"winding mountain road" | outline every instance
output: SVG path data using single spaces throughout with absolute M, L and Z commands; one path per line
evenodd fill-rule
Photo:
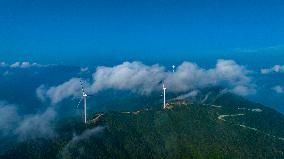
M 237 125 L 242 128 L 243 128 L 257 132 L 258 132 L 270 137 L 276 138 L 276 139 L 284 141 L 284 138 L 283 137 L 279 137 L 268 133 L 262 132 L 264 131 L 259 130 L 256 128 L 250 127 L 246 125 L 242 124 L 234 124 Z M 217 117 L 218 119 L 223 121 L 226 122 L 225 118 L 232 117 L 244 116 L 246 114 L 242 113 L 237 113 L 239 114 L 222 114 Z M 262 110 L 258 108 L 251 109 L 247 108 L 238 108 L 238 110 L 242 110 L 251 111 L 257 113 L 259 113 L 263 111 L 264 110 Z M 210 105 L 214 107 L 216 105 Z

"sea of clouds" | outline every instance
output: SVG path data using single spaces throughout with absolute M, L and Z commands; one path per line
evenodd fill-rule
M 106 89 L 126 90 L 143 95 L 147 95 L 161 90 L 162 84 L 166 84 L 167 91 L 177 93 L 184 93 L 193 90 L 213 86 L 221 86 L 236 94 L 244 96 L 255 93 L 255 85 L 250 77 L 251 71 L 247 70 L 245 67 L 238 64 L 232 60 L 227 60 L 219 59 L 214 68 L 207 69 L 199 67 L 197 64 L 186 61 L 177 66 L 174 72 L 166 70 L 165 67 L 158 64 L 152 65 L 147 65 L 137 61 L 131 62 L 124 62 L 121 64 L 111 67 L 99 66 L 92 75 L 92 80 L 84 80 L 84 87 L 89 94 L 93 94 Z M 71 96 L 79 96 L 81 92 L 80 78 L 76 78 L 74 77 L 59 85 L 47 88 L 45 85 L 41 85 L 36 91 L 39 98 L 44 101 L 50 100 L 53 105 Z

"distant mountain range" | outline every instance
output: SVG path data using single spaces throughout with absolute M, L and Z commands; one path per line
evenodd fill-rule
M 0 158 L 76 158 L 167 158 L 171 159 L 174 158 L 284 158 L 284 116 L 276 111 L 257 103 L 251 102 L 243 98 L 216 88 L 205 89 L 194 95 L 184 95 L 177 98 L 172 98 L 167 105 L 167 109 L 162 109 L 162 106 L 158 101 L 141 109 L 130 111 L 110 111 L 94 114 L 87 125 L 84 125 L 80 117 L 61 119 L 57 121 L 56 128 L 57 136 L 52 138 L 38 138 L 21 141 L 13 145 L 11 149 L 0 155 Z

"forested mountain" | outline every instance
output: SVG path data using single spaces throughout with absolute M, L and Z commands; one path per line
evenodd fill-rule
M 52 138 L 39 138 L 22 141 L 12 146 L 12 148 L 1 155 L 0 158 L 148 158 L 217 158 L 284 158 L 284 116 L 273 110 L 260 104 L 254 103 L 233 94 L 215 89 L 205 89 L 193 97 L 176 98 L 169 101 L 166 109 L 162 109 L 161 104 L 154 104 L 146 108 L 131 112 L 112 111 L 95 114 L 88 124 L 84 125 L 80 118 L 70 118 L 57 121 L 56 128 L 57 136 Z

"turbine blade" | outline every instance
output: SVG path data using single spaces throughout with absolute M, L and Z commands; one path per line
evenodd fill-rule
M 84 95 L 85 93 L 82 81 L 80 79 L 80 81 L 82 92 Z
M 76 107 L 77 109 L 81 103 L 83 99 L 82 97 Z

